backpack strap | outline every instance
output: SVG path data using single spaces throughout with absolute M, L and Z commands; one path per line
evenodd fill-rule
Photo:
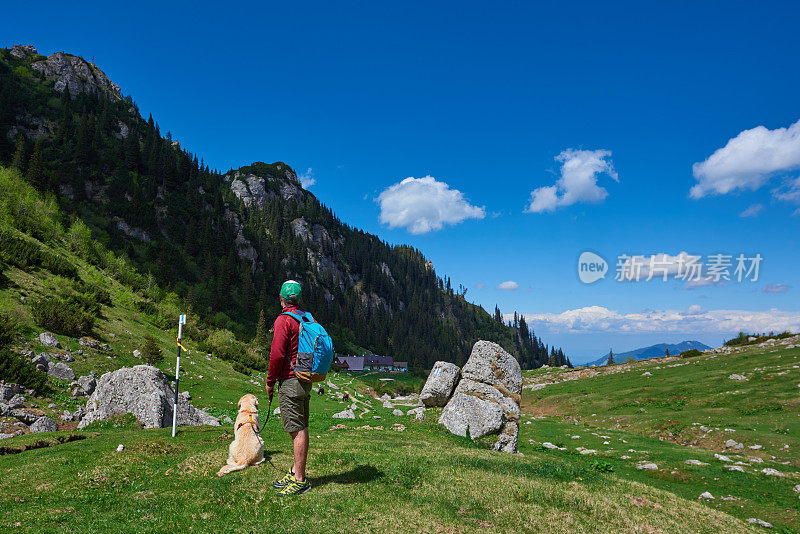
M 299 324 L 299 328 L 298 337 L 302 333 L 303 323 L 303 319 L 307 316 L 311 318 L 311 321 L 313 321 L 313 317 L 307 312 L 303 312 L 302 314 L 290 311 L 286 311 L 279 314 L 289 316 L 296 320 Z M 292 359 L 287 357 L 286 360 L 287 360 L 292 371 L 296 373 L 295 365 L 292 361 Z

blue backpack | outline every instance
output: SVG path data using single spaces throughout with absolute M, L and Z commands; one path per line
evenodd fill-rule
M 310 313 L 306 312 L 297 313 L 293 312 L 285 312 L 281 315 L 288 315 L 298 321 L 300 328 L 299 332 L 297 361 L 293 368 L 296 377 L 300 380 L 307 382 L 318 382 L 325 379 L 335 355 L 331 337 L 322 326 L 314 320 Z

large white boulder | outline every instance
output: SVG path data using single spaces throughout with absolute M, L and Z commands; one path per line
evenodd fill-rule
M 460 376 L 460 371 L 458 366 L 449 362 L 439 361 L 435 364 L 420 394 L 419 400 L 427 407 L 438 407 L 445 406 L 453 393 Z
M 98 381 L 94 392 L 87 402 L 87 412 L 77 427 L 82 428 L 93 422 L 126 413 L 132 413 L 145 428 L 153 428 L 166 427 L 172 424 L 174 393 L 169 386 L 166 376 L 157 368 L 145 365 L 132 366 L 103 374 Z M 207 413 L 194 407 L 187 401 L 180 400 L 176 422 L 181 426 L 188 425 L 192 426 L 209 425 L 219 426 L 219 420 Z
M 469 379 L 491 385 L 503 386 L 509 393 L 520 395 L 522 388 L 522 378 L 520 366 L 516 359 L 499 345 L 492 342 L 480 340 L 473 347 L 470 357 L 461 371 L 462 378 Z

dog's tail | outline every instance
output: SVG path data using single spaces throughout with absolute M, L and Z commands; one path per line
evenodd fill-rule
M 222 476 L 231 472 L 241 470 L 246 468 L 246 465 L 235 465 L 227 464 L 218 471 L 217 476 Z

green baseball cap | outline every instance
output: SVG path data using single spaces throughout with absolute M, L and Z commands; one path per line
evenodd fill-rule
M 297 300 L 301 298 L 302 291 L 300 283 L 293 280 L 288 280 L 282 284 L 280 291 L 280 296 L 286 300 L 292 301 Z

